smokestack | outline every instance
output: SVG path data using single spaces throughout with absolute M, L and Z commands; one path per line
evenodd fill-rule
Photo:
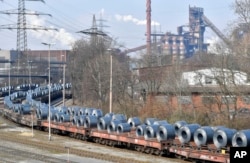
M 146 5 L 146 12 L 147 28 L 147 38 L 146 42 L 147 46 L 147 54 L 151 54 L 151 0 L 147 0 Z

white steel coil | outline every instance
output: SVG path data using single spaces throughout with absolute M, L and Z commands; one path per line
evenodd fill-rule
M 176 138 L 175 137 L 175 129 L 173 125 L 169 124 L 162 124 L 164 125 L 160 125 L 158 130 L 156 134 L 157 139 L 159 142 L 162 141 L 172 139 Z
M 108 116 L 103 116 L 105 117 L 101 117 L 98 122 L 97 126 L 98 130 L 106 130 L 111 121 L 112 117 Z
M 179 140 L 182 144 L 187 143 L 193 140 L 193 136 L 195 131 L 199 128 L 200 128 L 200 125 L 198 124 L 189 124 L 182 126 L 179 130 L 177 135 L 178 135 Z
M 149 126 L 152 125 L 153 125 L 154 122 L 159 120 L 156 118 L 146 118 L 145 120 L 145 124 Z
M 144 131 L 144 136 L 145 140 L 147 140 L 151 138 L 155 138 L 156 136 L 157 131 L 158 133 L 159 125 L 153 125 L 155 124 L 148 126 L 147 125 L 145 132 Z
M 131 117 L 129 118 L 127 123 L 129 123 L 132 128 L 136 128 L 137 126 L 141 124 L 141 122 L 139 118 L 137 117 Z
M 248 130 L 242 130 L 235 133 L 232 139 L 232 146 L 237 147 L 250 147 L 250 129 L 246 129 Z
M 222 149 L 220 148 L 224 147 L 228 145 L 231 145 L 232 141 L 233 134 L 234 135 L 237 131 L 235 129 L 223 128 L 219 129 L 217 129 L 214 134 L 213 137 L 213 142 L 217 149 Z
M 84 126 L 86 118 L 86 115 L 83 115 L 79 116 L 79 117 L 77 121 L 77 125 L 76 123 L 77 127 Z
M 142 136 L 144 136 L 144 133 L 146 129 L 147 125 L 143 124 L 138 126 L 137 125 L 136 131 L 136 135 L 137 137 Z
M 205 145 L 209 143 L 213 142 L 214 129 L 213 131 L 212 127 L 208 126 L 204 126 L 200 128 L 195 131 L 194 136 L 194 141 L 197 146 L 200 147 L 203 145 Z
M 98 120 L 96 116 L 89 115 L 87 116 L 86 117 L 84 125 L 85 128 L 93 128 L 97 127 Z
M 183 126 L 187 124 L 187 122 L 185 121 L 178 121 L 174 123 L 175 131 L 176 136 L 178 136 L 179 129 Z
M 120 123 L 119 125 L 118 123 L 117 130 L 118 135 L 119 134 L 127 132 L 130 132 L 131 131 L 131 127 L 129 123 Z

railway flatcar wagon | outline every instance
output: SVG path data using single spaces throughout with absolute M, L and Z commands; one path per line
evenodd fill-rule
M 128 119 L 125 115 L 120 114 L 108 113 L 104 115 L 101 109 L 78 107 L 50 107 L 50 115 L 49 113 L 47 104 L 37 101 L 32 98 L 34 94 L 27 94 L 26 102 L 28 101 L 32 103 L 31 108 L 29 108 L 29 104 L 26 103 L 14 104 L 7 95 L 4 99 L 4 108 L 0 108 L 0 111 L 2 115 L 16 123 L 36 128 L 48 132 L 50 128 L 52 134 L 60 134 L 72 137 L 77 139 L 90 141 L 110 146 L 119 146 L 125 148 L 130 149 L 149 154 L 165 156 L 174 156 L 181 159 L 190 160 L 194 162 L 210 162 L 229 163 L 230 159 L 229 155 L 231 146 L 240 146 L 249 147 L 250 141 L 250 130 L 238 131 L 224 127 L 217 127 L 201 126 L 198 124 L 189 124 L 183 121 L 178 121 L 174 124 L 169 124 L 167 121 L 159 120 L 155 118 L 148 118 L 142 123 L 139 118 L 133 117 Z M 54 92 L 56 96 L 61 95 L 61 91 L 59 88 L 58 92 Z M 242 139 L 244 143 L 239 144 L 237 140 Z M 45 92 L 41 98 L 47 97 L 47 93 Z M 40 90 L 35 94 L 39 94 L 39 91 L 44 91 L 46 90 Z

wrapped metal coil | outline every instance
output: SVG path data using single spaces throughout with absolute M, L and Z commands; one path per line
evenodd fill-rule
M 55 122 L 60 122 L 60 119 L 61 115 L 65 114 L 62 112 L 58 112 L 55 114 L 54 121 Z
M 54 109 L 51 109 L 50 112 L 50 117 L 52 121 L 54 121 L 56 113 L 60 112 L 59 111 Z
M 60 109 L 60 113 L 61 112 L 64 114 L 68 114 L 68 108 L 64 106 L 63 105 Z
M 72 108 L 71 107 L 67 107 L 68 111 L 68 113 L 66 114 L 72 115 Z M 61 109 L 60 107 L 59 111 Z
M 213 142 L 217 149 L 219 149 L 228 145 L 231 145 L 232 141 L 233 134 L 234 135 L 237 131 L 235 129 L 223 128 L 219 129 L 217 129 L 214 134 L 213 137 Z
M 178 121 L 174 123 L 175 131 L 176 136 L 178 136 L 178 132 L 181 127 L 188 124 L 187 123 L 186 121 Z
M 4 102 L 6 107 L 9 109 L 13 109 L 14 105 L 12 101 L 8 101 L 8 100 Z
M 117 126 L 122 122 L 119 120 L 112 120 L 108 126 L 107 129 L 108 133 L 115 132 L 116 132 L 117 128 Z
M 70 122 L 70 115 L 66 114 L 62 114 L 60 117 L 59 123 L 60 122 L 61 123 L 66 122 Z
M 226 128 L 225 126 L 214 126 L 211 128 L 215 131 L 219 129 Z
M 38 115 L 38 119 L 44 120 L 42 119 L 47 119 L 48 115 L 48 108 L 40 108 L 38 113 L 39 113 Z
M 158 133 L 159 125 L 153 125 L 155 124 L 148 126 L 147 125 L 145 132 L 144 131 L 144 136 L 145 140 L 147 140 L 151 138 L 155 138 L 156 136 L 157 131 Z
M 98 119 L 96 116 L 89 115 L 87 116 L 86 117 L 84 125 L 85 128 L 92 128 L 97 127 Z
M 246 130 L 242 130 L 235 133 L 232 139 L 232 145 L 235 147 L 250 147 L 250 129 Z
M 121 122 L 122 123 L 126 123 L 127 121 L 127 119 L 125 115 L 121 114 L 114 114 L 112 117 L 112 121 L 115 120 L 117 120 Z
M 79 118 L 79 116 L 74 116 L 72 120 L 72 125 L 76 126 Z
M 156 134 L 157 139 L 159 142 L 162 141 L 172 139 L 176 138 L 175 137 L 175 129 L 173 125 L 169 124 L 162 124 L 164 125 L 160 125 L 158 130 Z
M 105 117 L 101 117 L 98 122 L 97 126 L 98 130 L 106 130 L 111 121 L 112 117 L 108 116 L 103 116 Z
M 80 108 L 79 111 L 79 115 L 85 115 L 85 112 L 86 108 Z
M 135 128 L 136 127 L 141 124 L 141 122 L 139 118 L 137 117 L 132 117 L 128 119 L 127 123 L 129 123 L 131 127 Z
M 147 125 L 143 124 L 138 126 L 137 125 L 136 131 L 136 135 L 137 137 L 142 136 L 144 136 L 144 133 L 146 129 Z
M 194 138 L 195 144 L 199 147 L 203 145 L 205 145 L 209 143 L 213 142 L 213 138 L 214 132 L 213 128 L 209 126 L 204 126 L 202 127 L 197 129 L 194 134 Z
M 149 125 L 153 125 L 154 122 L 159 120 L 156 118 L 146 118 L 145 120 L 145 124 L 149 126 Z
M 117 127 L 117 132 L 118 134 L 122 133 L 129 132 L 131 131 L 131 127 L 129 123 L 120 123 Z
M 27 115 L 25 114 L 30 114 L 31 110 L 31 106 L 28 104 L 21 104 L 21 109 L 20 114 Z
M 79 110 L 81 109 L 77 107 L 73 107 L 72 110 L 71 114 L 74 116 L 78 116 L 79 114 Z
M 178 137 L 180 141 L 182 144 L 187 143 L 193 140 L 193 136 L 195 131 L 199 128 L 200 128 L 200 125 L 198 124 L 188 124 L 183 126 L 179 129 L 178 133 Z
M 161 120 L 163 121 L 156 121 L 152 124 L 157 125 L 164 125 L 169 123 L 165 120 Z
M 94 109 L 92 113 L 92 115 L 97 117 L 98 119 L 103 116 L 103 113 L 101 109 Z
M 77 123 L 77 127 L 84 126 L 86 119 L 86 115 L 82 115 L 78 117 Z
M 114 114 L 115 113 L 106 113 L 104 117 L 111 117 L 112 118 Z
M 93 109 L 94 108 L 86 108 L 85 110 L 85 114 L 86 116 L 91 115 L 92 115 Z

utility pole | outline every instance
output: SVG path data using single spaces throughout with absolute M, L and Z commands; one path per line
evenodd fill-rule
M 39 26 L 28 24 L 27 25 L 26 19 L 26 15 L 34 15 L 38 16 L 42 15 L 46 15 L 51 17 L 51 15 L 49 14 L 44 13 L 35 11 L 26 10 L 25 5 L 25 1 L 39 1 L 45 3 L 45 1 L 43 0 L 18 0 L 18 9 L 16 10 L 12 10 L 0 11 L 0 14 L 13 15 L 18 15 L 17 22 L 17 24 L 3 25 L 0 26 L 0 29 L 8 29 L 10 30 L 17 29 L 17 40 L 16 44 L 17 56 L 17 64 L 18 62 L 17 69 L 17 74 L 19 74 L 20 61 L 20 57 L 21 53 L 22 52 L 27 50 L 27 30 L 58 30 L 54 28 L 50 28 Z M 18 77 L 17 79 L 17 84 L 18 82 Z
M 147 30 L 147 42 L 146 40 L 147 46 L 147 54 L 151 54 L 151 0 L 146 0 L 146 14 L 147 28 L 146 26 Z

